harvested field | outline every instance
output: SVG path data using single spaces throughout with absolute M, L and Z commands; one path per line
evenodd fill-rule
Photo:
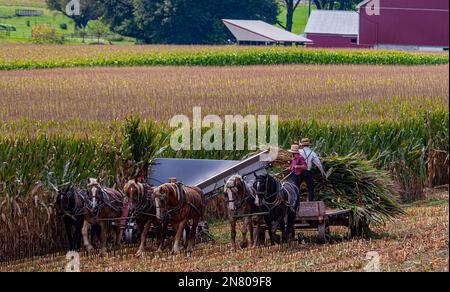
M 3 72 L 0 76 L 0 119 L 6 124 L 23 120 L 53 123 L 52 127 L 66 123 L 62 128 L 66 131 L 72 127 L 85 131 L 90 129 L 80 129 L 82 123 L 89 123 L 91 127 L 97 123 L 110 125 L 134 114 L 139 114 L 145 119 L 165 121 L 177 114 L 191 115 L 193 106 L 202 106 L 203 115 L 212 114 L 277 114 L 284 120 L 301 119 L 333 124 L 353 124 L 376 121 L 398 121 L 417 118 L 423 113 L 445 108 L 449 101 L 449 65 L 417 67 L 361 66 L 299 66 L 270 66 L 207 68 L 192 68 L 186 67 L 62 69 L 35 71 L 17 71 Z
M 288 246 L 277 246 L 251 250 L 230 251 L 230 247 L 228 239 L 229 229 L 226 224 L 220 223 L 211 226 L 217 240 L 216 244 L 203 244 L 194 253 L 193 258 L 188 258 L 184 255 L 173 257 L 168 254 L 156 255 L 150 251 L 143 259 L 134 259 L 135 248 L 125 248 L 107 258 L 102 259 L 94 255 L 81 257 L 81 271 L 184 271 L 202 272 L 213 271 L 334 271 L 363 271 L 367 263 L 366 257 L 367 253 L 375 251 L 380 255 L 382 271 L 405 271 L 409 272 L 418 271 L 448 271 L 449 217 L 449 209 L 448 192 L 431 195 L 428 200 L 407 207 L 407 215 L 376 230 L 379 237 L 369 240 L 360 239 L 349 242 L 344 241 L 340 242 L 340 237 L 346 235 L 340 230 L 334 230 L 336 242 L 330 245 L 322 246 L 315 243 L 313 238 L 307 236 L 305 242 Z M 66 264 L 65 255 L 51 255 L 17 262 L 0 264 L 0 271 L 63 271 Z

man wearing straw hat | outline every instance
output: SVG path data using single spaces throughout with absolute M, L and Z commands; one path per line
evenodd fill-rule
M 320 171 L 325 178 L 326 174 L 323 167 L 318 155 L 311 149 L 311 139 L 306 138 L 301 141 L 300 146 L 301 150 L 299 151 L 301 156 L 303 157 L 306 162 L 307 168 L 302 172 L 300 180 L 300 185 L 304 181 L 306 181 L 308 190 L 308 201 L 314 201 L 314 182 L 312 172 L 312 168 L 314 164 Z

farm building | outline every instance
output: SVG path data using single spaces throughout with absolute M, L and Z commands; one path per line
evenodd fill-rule
M 236 39 L 239 44 L 252 45 L 260 45 L 283 44 L 297 44 L 302 45 L 312 42 L 308 39 L 284 30 L 269 24 L 262 21 L 244 20 L 235 20 L 223 19 L 224 23 Z
M 322 47 L 350 47 L 388 48 L 418 50 L 439 50 L 448 49 L 449 45 L 449 0 L 367 0 L 360 3 L 357 7 L 357 12 L 331 11 L 314 11 L 309 20 L 305 32 L 307 38 L 314 42 L 311 46 Z
M 359 14 L 353 11 L 340 11 L 316 10 L 311 13 L 309 21 L 305 29 L 305 33 L 308 39 L 312 40 L 313 42 L 312 46 L 319 47 L 358 47 L 359 23 Z

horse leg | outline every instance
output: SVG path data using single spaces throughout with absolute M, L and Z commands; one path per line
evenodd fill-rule
M 66 231 L 67 237 L 69 244 L 69 249 L 70 251 L 74 251 L 75 250 L 73 234 L 72 225 L 71 219 L 66 218 L 65 220 L 64 218 L 64 223 Z
M 84 244 L 88 252 L 92 251 L 94 249 L 89 239 L 89 232 L 91 228 L 91 224 L 87 221 L 89 220 L 84 220 L 82 231 L 83 238 Z
M 100 236 L 101 247 L 100 256 L 103 257 L 107 256 L 107 246 L 106 248 L 108 235 L 106 224 L 102 222 L 102 223 L 99 224 L 101 229 Z
M 280 219 L 279 224 L 282 234 L 281 241 L 282 245 L 283 244 L 287 243 L 287 235 L 286 228 L 285 219 L 284 217 Z
M 147 238 L 149 229 L 150 229 L 151 222 L 149 219 L 143 226 L 143 228 L 140 228 L 141 231 L 140 246 L 136 255 L 136 257 L 141 257 L 145 252 Z
M 294 239 L 295 237 L 295 231 L 294 224 L 295 226 L 296 213 L 291 211 L 289 211 L 287 221 L 287 226 L 286 230 L 288 238 L 288 241 L 290 241 Z
M 242 240 L 241 245 L 240 245 L 242 249 L 244 249 L 248 247 L 248 238 L 247 240 L 248 224 L 249 218 L 247 217 L 243 219 L 242 224 L 242 230 L 241 228 L 242 236 Z
M 237 251 L 236 238 L 236 233 L 237 235 L 236 229 L 236 225 L 237 223 L 235 219 L 231 219 L 233 220 L 230 220 L 231 234 L 231 240 L 233 247 L 234 250 Z
M 178 223 L 176 227 L 176 232 L 174 240 L 173 251 L 174 254 L 178 254 L 181 250 L 180 243 L 181 237 L 187 223 L 188 219 L 186 217 L 185 219 Z
M 190 230 L 188 239 L 189 243 L 187 249 L 188 254 L 191 255 L 196 242 L 196 238 L 197 228 L 200 221 L 200 217 L 198 216 L 194 216 L 192 225 L 191 230 Z
M 76 223 L 75 224 L 75 235 L 74 239 L 75 245 L 75 250 L 78 251 L 81 249 L 82 234 L 83 222 L 82 220 L 77 219 Z
M 167 231 L 168 224 L 166 223 L 161 223 L 157 229 L 157 234 L 158 248 L 157 252 L 162 252 L 164 249 L 165 240 Z
M 120 226 L 116 226 L 115 229 L 115 243 L 116 247 L 120 248 L 122 243 L 122 234 L 123 236 L 122 227 Z
M 251 217 L 249 218 L 248 219 L 248 224 L 247 224 L 249 232 L 250 242 L 250 247 L 253 247 L 255 243 L 254 238 L 254 230 L 253 221 Z
M 258 217 L 254 217 L 255 218 L 252 218 L 253 235 L 252 233 L 253 241 L 253 246 L 254 248 L 260 245 L 260 232 L 261 234 L 260 218 Z
M 186 223 L 188 224 L 186 224 L 184 232 L 185 232 L 184 243 L 184 248 L 187 249 L 189 244 L 189 240 L 191 231 L 191 227 L 189 226 L 189 222 Z
M 272 218 L 265 218 L 266 223 L 269 235 L 270 241 L 272 246 L 275 245 L 275 235 L 273 229 L 273 223 L 271 219 Z M 276 232 L 276 229 L 275 230 Z

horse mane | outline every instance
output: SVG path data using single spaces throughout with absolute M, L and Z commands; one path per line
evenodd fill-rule
M 241 179 L 239 180 L 243 181 L 243 177 L 241 175 L 237 174 L 236 174 L 232 176 L 226 181 L 225 187 L 228 188 L 228 187 L 232 182 L 234 183 L 236 179 Z
M 144 188 L 143 184 L 139 183 L 138 183 L 134 180 L 130 180 L 125 184 L 124 189 L 125 194 L 127 194 L 130 188 L 134 186 L 138 190 L 139 194 L 144 194 Z

